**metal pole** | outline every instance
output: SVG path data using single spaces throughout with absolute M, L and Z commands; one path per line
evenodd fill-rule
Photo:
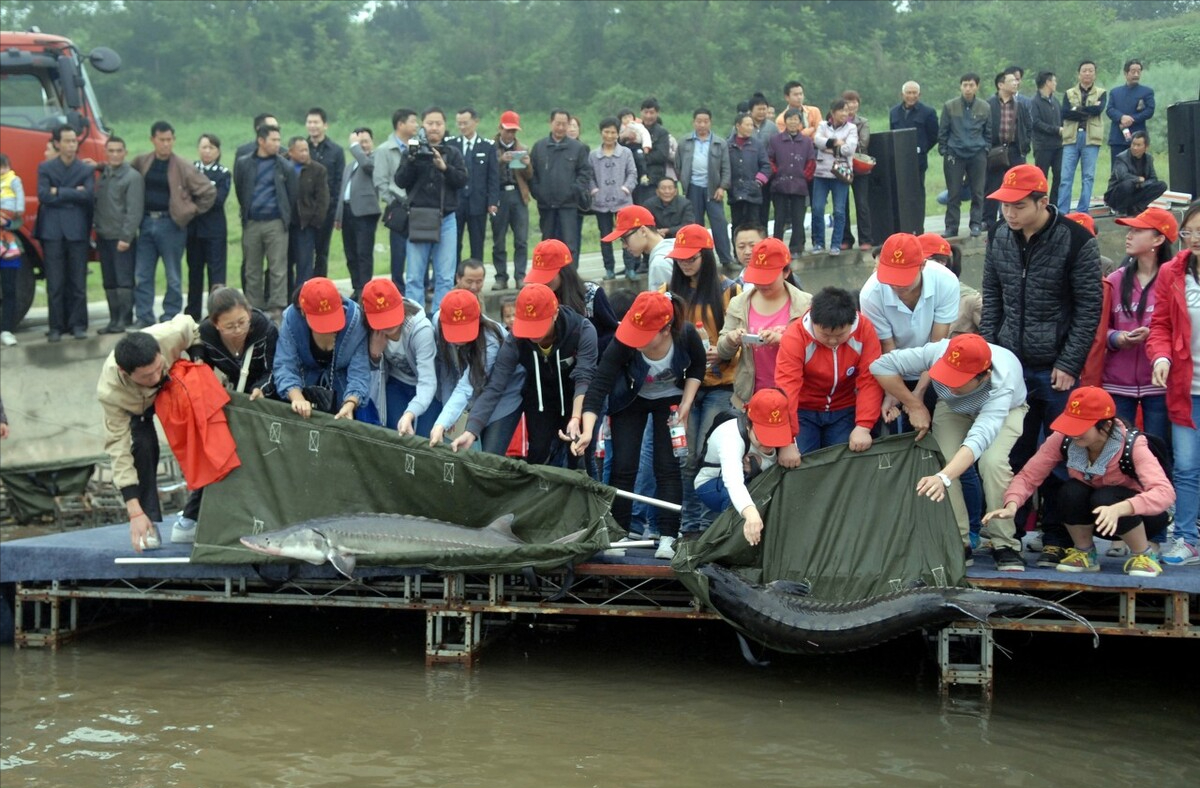
M 634 501 L 645 503 L 660 508 L 672 511 L 679 512 L 683 509 L 681 505 L 634 493 L 621 490 L 614 488 L 615 495 L 621 497 Z

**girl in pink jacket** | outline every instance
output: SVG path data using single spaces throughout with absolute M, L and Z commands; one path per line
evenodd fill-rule
M 1058 507 L 1074 544 L 1058 566 L 1058 571 L 1075 573 L 1100 571 L 1093 537 L 1120 538 L 1132 552 L 1124 566 L 1124 571 L 1132 576 L 1155 577 L 1163 572 L 1150 540 L 1160 540 L 1168 522 L 1167 508 L 1175 501 L 1175 491 L 1143 435 L 1136 436 L 1132 449 L 1133 470 L 1137 478 L 1125 474 L 1120 466 L 1128 428 L 1117 416 L 1112 396 L 1099 387 L 1082 387 L 1071 393 L 1063 413 L 1052 423 L 1053 432 L 1010 484 L 1004 495 L 1004 507 L 983 516 L 985 526 L 992 518 L 1011 518 L 1063 459 L 1064 436 L 1070 439 L 1065 448 L 1068 479 L 1059 490 Z

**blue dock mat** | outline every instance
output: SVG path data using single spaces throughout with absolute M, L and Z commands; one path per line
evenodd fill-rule
M 115 558 L 136 557 L 130 545 L 127 523 L 0 542 L 0 583 L 90 580 L 149 579 L 201 579 L 336 580 L 342 577 L 328 564 L 316 566 L 301 562 L 291 563 L 274 561 L 261 564 L 116 564 Z M 1101 557 L 1101 572 L 1070 574 L 1033 566 L 1037 554 L 1025 553 L 1028 568 L 1023 572 L 997 572 L 988 555 L 978 554 L 974 566 L 967 568 L 968 579 L 996 579 L 1031 583 L 1065 583 L 1102 590 L 1139 589 L 1200 594 L 1200 566 L 1168 567 L 1159 578 L 1129 577 L 1122 572 L 1124 559 Z M 629 548 L 624 556 L 599 553 L 588 561 L 596 564 L 669 566 L 669 562 L 653 559 L 653 549 Z M 354 574 L 358 578 L 379 578 L 432 573 L 417 569 L 360 565 Z M 191 546 L 166 543 L 159 549 L 142 553 L 143 558 L 188 558 Z M 163 535 L 169 538 L 169 528 L 162 527 Z

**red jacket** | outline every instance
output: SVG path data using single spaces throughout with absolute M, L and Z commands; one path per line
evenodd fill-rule
M 1192 326 L 1187 311 L 1184 276 L 1190 275 L 1187 269 L 1191 259 L 1191 252 L 1185 249 L 1160 267 L 1155 283 L 1155 307 L 1150 326 L 1150 333 L 1145 345 L 1145 351 L 1152 364 L 1158 358 L 1168 358 L 1171 363 L 1167 384 L 1167 410 L 1172 423 L 1193 428 L 1197 427 L 1192 420 L 1191 387 L 1193 376 L 1193 360 L 1191 356 Z
M 229 394 L 217 379 L 211 367 L 204 364 L 180 359 L 171 366 L 167 384 L 163 386 L 155 400 L 155 412 L 190 489 L 197 489 L 220 480 L 240 464 L 235 445 L 223 408 L 230 400 Z
M 1108 336 L 1113 296 L 1113 284 L 1106 277 L 1102 282 L 1102 311 L 1096 334 L 1077 385 L 1082 386 L 1101 386 L 1108 350 Z
M 873 325 L 865 315 L 858 313 L 850 338 L 834 351 L 816 341 L 812 333 L 811 312 L 806 312 L 801 319 L 792 322 L 783 334 L 776 364 L 776 385 L 787 394 L 792 409 L 829 412 L 856 406 L 856 426 L 872 428 L 880 417 L 883 391 L 869 370 L 870 366 L 881 354 L 880 343 Z

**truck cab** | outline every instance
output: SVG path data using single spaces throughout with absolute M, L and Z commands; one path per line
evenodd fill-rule
M 17 292 L 19 319 L 24 317 L 33 302 L 36 279 L 42 278 L 42 249 L 36 238 L 36 219 L 38 211 L 37 166 L 54 153 L 50 143 L 51 131 L 64 124 L 72 126 L 80 136 L 78 158 L 93 160 L 102 165 L 105 160 L 105 145 L 110 134 L 93 91 L 85 63 L 103 73 L 112 73 L 120 68 L 120 57 L 110 49 L 99 47 L 85 57 L 68 38 L 41 33 L 35 29 L 28 32 L 0 32 L 0 135 L 0 148 L 10 159 L 14 170 L 23 182 L 26 198 L 23 223 L 14 230 L 22 245 L 22 263 Z

